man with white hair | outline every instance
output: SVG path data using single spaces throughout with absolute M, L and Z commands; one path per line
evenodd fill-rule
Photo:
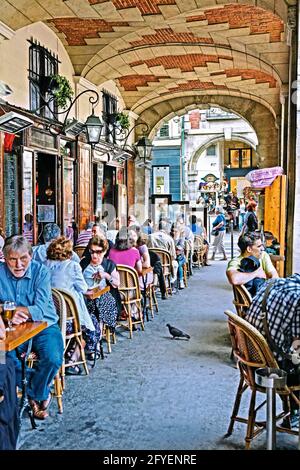
M 224 210 L 221 206 L 219 206 L 215 208 L 215 213 L 217 216 L 213 223 L 212 222 L 213 230 L 212 234 L 214 237 L 214 239 L 212 247 L 213 252 L 212 253 L 211 260 L 214 260 L 215 258 L 216 253 L 219 251 L 223 253 L 223 257 L 222 260 L 227 260 L 226 252 L 224 246 L 224 241 L 223 241 L 226 228 L 226 220 L 224 214 Z

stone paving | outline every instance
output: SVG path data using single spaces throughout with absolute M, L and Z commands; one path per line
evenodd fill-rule
M 136 331 L 132 340 L 128 340 L 128 333 L 119 329 L 117 335 L 117 342 L 111 354 L 106 354 L 105 360 L 99 360 L 89 376 L 67 377 L 67 385 L 64 397 L 64 414 L 58 415 L 56 401 L 52 402 L 48 421 L 40 423 L 37 431 L 30 431 L 29 420 L 24 421 L 21 439 L 21 449 L 60 449 L 135 450 L 139 449 L 154 450 L 244 449 L 245 425 L 237 424 L 234 434 L 228 439 L 223 438 L 227 428 L 238 382 L 238 372 L 230 360 L 230 344 L 224 312 L 226 308 L 232 309 L 232 294 L 225 277 L 226 262 L 215 260 L 211 266 L 195 270 L 194 275 L 189 281 L 189 287 L 166 300 L 159 302 L 159 311 L 154 320 L 147 322 L 145 332 Z M 179 327 L 191 336 L 191 340 L 171 340 L 166 323 Z M 296 437 L 279 435 L 277 439 L 278 447 L 284 449 L 297 449 Z M 253 449 L 265 449 L 266 437 L 265 433 L 253 443 Z

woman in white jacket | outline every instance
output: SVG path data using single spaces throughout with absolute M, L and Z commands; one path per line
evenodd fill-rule
M 91 352 L 95 350 L 95 346 L 100 337 L 100 333 L 98 323 L 96 319 L 92 318 L 87 308 L 83 294 L 87 293 L 89 288 L 83 276 L 80 264 L 72 260 L 72 249 L 73 245 L 72 241 L 65 237 L 61 236 L 54 240 L 49 246 L 47 250 L 47 260 L 43 263 L 50 269 L 51 279 L 51 285 L 53 288 L 64 289 L 71 293 L 76 303 L 83 335 L 86 345 L 87 352 Z M 79 374 L 80 370 L 78 366 L 74 366 L 73 368 L 69 367 L 66 369 L 66 373 Z M 75 362 L 79 351 L 75 349 L 70 355 L 70 360 Z M 67 334 L 71 332 L 72 325 L 67 323 Z

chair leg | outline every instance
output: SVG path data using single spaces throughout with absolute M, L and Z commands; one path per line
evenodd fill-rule
M 154 318 L 153 301 L 152 294 L 153 292 L 151 284 L 148 288 L 149 307 L 151 312 L 151 316 L 153 320 Z
M 108 353 L 111 353 L 111 345 L 110 330 L 108 326 L 106 325 L 105 324 L 105 329 L 106 337 L 107 347 Z
M 157 313 L 159 309 L 158 308 L 158 304 L 155 290 L 155 286 L 153 284 L 152 288 L 152 292 L 154 305 L 156 309 L 156 311 Z
M 59 413 L 62 414 L 63 412 L 63 403 L 62 399 L 63 389 L 61 377 L 61 369 L 56 375 L 54 381 L 54 390 L 55 396 L 57 400 L 58 408 Z
M 256 395 L 256 391 L 252 390 L 250 403 L 249 408 L 248 418 L 247 431 L 245 441 L 245 449 L 248 450 L 250 449 L 251 442 L 253 438 L 253 434 L 255 422 L 256 414 L 255 407 Z
M 225 437 L 229 437 L 232 434 L 236 417 L 237 417 L 241 401 L 241 398 L 243 393 L 245 389 L 243 386 L 244 386 L 244 380 L 242 376 L 241 375 L 240 379 L 235 400 L 231 418 L 229 426 L 226 434 Z

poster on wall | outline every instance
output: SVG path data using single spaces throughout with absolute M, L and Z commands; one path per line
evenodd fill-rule
M 38 222 L 55 222 L 55 206 L 53 205 L 39 205 L 37 206 L 38 212 Z
M 169 194 L 170 190 L 169 185 L 169 166 L 153 166 L 153 193 L 156 194 Z

